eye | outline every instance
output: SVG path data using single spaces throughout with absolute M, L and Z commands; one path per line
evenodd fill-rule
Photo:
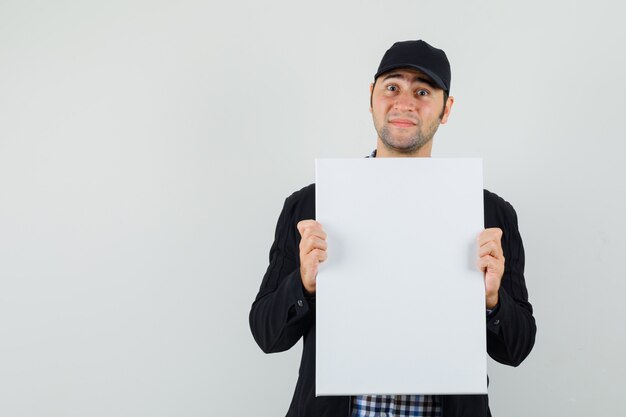
M 429 95 L 429 91 L 424 89 L 420 89 L 416 91 L 416 95 L 421 96 L 425 96 Z
M 392 84 L 386 86 L 386 90 L 389 91 L 394 92 L 398 90 L 397 86 Z

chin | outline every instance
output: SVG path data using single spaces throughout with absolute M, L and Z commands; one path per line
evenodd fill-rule
M 402 154 L 411 154 L 416 152 L 420 148 L 413 146 L 387 146 L 388 149 L 394 152 Z

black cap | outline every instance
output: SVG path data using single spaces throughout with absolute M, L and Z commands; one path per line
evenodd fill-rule
M 401 68 L 413 68 L 421 71 L 432 79 L 437 86 L 449 93 L 450 89 L 451 73 L 449 62 L 444 51 L 433 47 L 422 40 L 395 42 L 392 47 L 386 51 L 381 61 L 377 72 L 373 79 L 377 78 L 382 74 L 394 69 Z

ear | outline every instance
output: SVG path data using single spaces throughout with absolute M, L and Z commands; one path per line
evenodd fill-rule
M 452 106 L 454 102 L 454 98 L 453 96 L 449 96 L 446 103 L 442 118 L 441 119 L 441 124 L 445 124 L 447 122 Z
M 370 101 L 369 112 L 372 113 L 372 98 L 374 86 L 374 83 L 371 83 L 370 86 L 369 91 L 370 89 Z

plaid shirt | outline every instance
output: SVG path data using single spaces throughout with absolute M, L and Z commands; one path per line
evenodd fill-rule
M 371 395 L 366 396 L 357 396 L 352 398 L 351 417 L 441 417 L 441 408 L 439 396 L 405 395 Z
M 352 398 L 351 417 L 441 417 L 441 408 L 439 396 L 407 395 L 369 395 L 365 396 L 357 396 Z M 372 158 L 376 157 L 376 149 L 367 157 Z

